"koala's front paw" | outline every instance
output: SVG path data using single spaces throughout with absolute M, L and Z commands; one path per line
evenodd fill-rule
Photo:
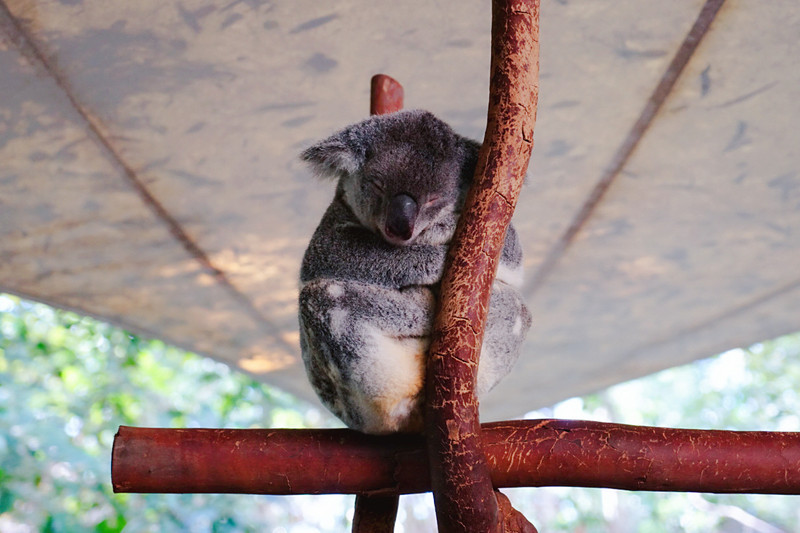
M 447 250 L 446 246 L 443 245 L 439 246 L 424 246 L 424 260 L 418 261 L 412 265 L 416 272 L 416 276 L 418 280 L 416 284 L 421 285 L 436 285 L 440 282 L 444 272 Z

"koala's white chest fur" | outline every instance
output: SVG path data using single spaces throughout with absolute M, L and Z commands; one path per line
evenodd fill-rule
M 401 431 L 416 431 L 421 429 L 422 419 L 421 412 L 426 356 L 429 344 L 429 337 L 418 338 L 412 337 L 400 338 L 390 337 L 378 328 L 366 326 L 365 338 L 371 346 L 367 349 L 375 357 L 363 357 L 355 366 L 354 371 L 361 383 L 363 392 L 360 399 L 364 417 L 363 431 L 370 433 L 389 433 Z

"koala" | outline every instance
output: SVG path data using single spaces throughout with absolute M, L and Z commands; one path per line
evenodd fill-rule
M 351 428 L 370 434 L 422 431 L 424 379 L 437 294 L 444 267 L 445 259 L 476 165 L 480 144 L 456 134 L 450 127 L 427 111 L 411 110 L 372 117 L 344 129 L 304 151 L 301 156 L 318 175 L 338 180 L 333 200 L 314 233 L 303 258 L 300 274 L 299 316 L 302 357 L 311 383 L 324 405 Z M 531 324 L 531 316 L 518 290 L 522 281 L 522 251 L 516 231 L 509 226 L 492 291 L 477 377 L 478 397 L 489 391 L 509 372 L 519 355 L 520 347 Z

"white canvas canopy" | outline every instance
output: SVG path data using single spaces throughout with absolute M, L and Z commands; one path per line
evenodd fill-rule
M 215 358 L 312 400 L 300 360 L 296 318 L 297 276 L 302 252 L 333 192 L 333 184 L 314 181 L 296 157 L 308 144 L 368 115 L 369 77 L 385 71 L 406 86 L 406 108 L 428 108 L 466 135 L 482 139 L 487 104 L 490 22 L 489 2 L 478 0 L 454 2 L 338 2 L 249 0 L 161 2 L 157 1 L 0 0 L 0 289 L 98 317 Z M 546 0 L 542 3 L 540 106 L 528 182 L 514 218 L 526 250 L 526 296 L 535 320 L 525 351 L 513 374 L 481 405 L 486 419 L 511 417 L 555 401 L 800 328 L 800 12 L 795 1 L 725 2 L 684 67 L 672 61 L 701 34 L 692 33 L 705 1 Z M 663 100 L 651 123 L 644 128 L 638 119 Z M 662 94 L 657 91 L 674 74 L 678 83 Z

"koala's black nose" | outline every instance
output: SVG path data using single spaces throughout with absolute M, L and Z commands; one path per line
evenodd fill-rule
M 414 198 L 409 195 L 404 193 L 400 193 L 391 198 L 389 202 L 385 227 L 388 236 L 404 240 L 410 239 L 413 233 L 415 223 L 418 211 L 418 205 Z

